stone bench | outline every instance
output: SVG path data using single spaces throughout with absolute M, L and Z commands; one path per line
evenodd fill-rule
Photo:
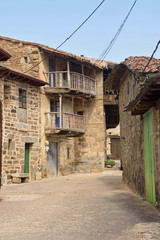
M 19 183 L 24 183 L 28 182 L 29 178 L 29 173 L 14 173 L 16 174 L 11 174 L 12 179 L 12 183 L 21 184 Z

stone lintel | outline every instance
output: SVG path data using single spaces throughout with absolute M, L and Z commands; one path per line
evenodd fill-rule
M 38 142 L 38 138 L 34 137 L 30 137 L 26 136 L 28 137 L 22 137 L 21 140 L 22 142 L 29 143 L 34 143 Z

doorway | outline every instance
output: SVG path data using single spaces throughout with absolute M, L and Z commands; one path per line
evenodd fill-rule
M 47 164 L 46 169 L 47 167 L 47 173 L 52 176 L 57 176 L 58 174 L 58 143 L 54 142 L 50 142 L 49 145 L 49 149 L 47 153 Z
M 154 170 L 153 151 L 153 136 L 152 117 L 152 109 L 151 109 L 143 115 L 143 124 L 144 142 L 144 150 L 145 176 L 145 186 L 146 200 L 152 204 L 154 205 L 156 204 L 155 185 L 154 174 Z
M 29 173 L 29 143 L 25 143 L 25 162 L 24 169 L 24 173 Z

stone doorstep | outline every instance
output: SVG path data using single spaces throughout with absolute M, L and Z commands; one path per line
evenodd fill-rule
M 27 173 L 14 173 L 16 174 L 11 174 L 12 178 L 12 183 L 19 184 L 23 182 L 24 183 L 28 182 L 29 178 L 29 174 Z

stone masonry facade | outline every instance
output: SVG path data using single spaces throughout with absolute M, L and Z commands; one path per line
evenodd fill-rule
M 37 91 L 37 87 L 32 86 L 18 81 L 19 80 L 14 80 L 10 77 L 0 79 L 0 100 L 3 106 L 2 113 L 3 119 L 2 124 L 3 128 L 2 131 L 3 135 L 2 154 L 2 183 L 10 183 L 12 180 L 12 174 L 17 173 L 24 173 L 25 155 L 25 144 L 28 143 L 30 152 L 29 157 L 30 179 L 36 179 L 37 172 L 39 172 L 41 167 L 40 152 L 40 130 L 39 126 L 40 122 L 40 95 Z M 19 89 L 24 89 L 26 92 L 27 105 L 26 109 L 20 108 L 19 105 Z
M 149 59 L 144 57 L 131 57 L 127 59 L 114 69 L 108 80 L 109 86 L 119 91 L 119 101 L 120 123 L 121 152 L 121 158 L 123 169 L 123 179 L 134 191 L 138 192 L 141 196 L 146 197 L 145 186 L 145 178 L 150 176 L 145 175 L 145 167 L 144 144 L 143 114 L 152 109 L 153 152 L 153 164 L 154 166 L 153 171 L 156 199 L 156 205 L 160 207 L 160 133 L 160 99 L 157 93 L 160 80 L 159 73 L 159 67 L 160 63 L 159 59 L 153 59 L 150 66 L 147 68 L 146 73 L 142 72 Z M 137 98 L 137 102 L 134 100 Z M 150 153 L 152 149 L 149 149 Z M 151 159 L 149 159 L 150 163 Z M 153 88 L 152 84 L 153 81 Z
M 58 144 L 58 167 L 59 165 L 58 174 L 65 175 L 74 172 L 96 172 L 104 170 L 105 152 L 105 121 L 103 101 L 103 70 L 97 68 L 96 73 L 96 96 L 87 100 L 84 105 L 85 109 L 85 133 L 79 137 L 69 138 L 60 138 L 55 140 Z M 3 65 L 25 72 L 26 71 L 40 61 L 43 56 L 38 45 L 17 40 L 0 37 L 0 46 L 9 52 L 12 56 L 12 58 L 6 62 L 3 62 Z M 46 176 L 45 170 L 46 166 L 47 154 L 45 150 L 46 145 L 45 144 L 48 139 L 45 135 L 43 128 L 44 120 L 44 116 L 41 115 L 39 122 L 40 126 L 39 131 L 36 129 L 39 136 L 38 143 L 35 143 L 38 151 L 34 157 L 35 161 L 40 162 L 40 166 L 43 165 L 43 171 L 42 175 Z M 41 66 L 40 64 L 26 73 L 36 77 L 40 77 L 42 80 L 46 81 L 46 80 L 43 74 L 43 62 Z M 44 108 L 42 98 L 45 98 L 44 92 L 42 86 L 41 89 L 42 94 L 39 98 L 39 107 Z M 68 145 L 71 150 L 71 155 L 70 159 L 67 159 L 67 151 Z M 22 162 L 22 152 L 19 156 Z M 23 131 L 25 137 L 28 132 Z M 37 146 L 40 141 L 39 151 Z M 22 124 L 21 127 L 23 128 L 27 127 Z M 21 146 L 24 147 L 24 142 Z M 17 171 L 21 171 L 20 169 Z M 20 130 L 17 131 L 21 132 Z
M 85 133 L 80 137 L 75 139 L 75 145 L 74 149 L 75 153 L 75 171 L 82 172 L 95 172 L 102 171 L 104 168 L 105 154 L 105 121 L 103 101 L 103 76 L 102 71 L 98 71 L 96 77 L 97 81 L 96 92 L 96 97 L 91 100 L 88 100 L 85 104 Z
M 121 153 L 121 157 L 123 169 L 123 179 L 130 187 L 138 192 L 144 197 L 145 187 L 144 165 L 143 150 L 143 126 L 141 116 L 132 116 L 130 112 L 124 112 L 123 109 L 128 103 L 132 98 L 134 98 L 139 88 L 134 86 L 134 78 L 132 74 L 128 74 L 126 80 L 121 84 L 119 94 L 119 102 L 120 124 L 120 133 Z M 128 89 L 128 83 L 129 85 L 129 92 Z

